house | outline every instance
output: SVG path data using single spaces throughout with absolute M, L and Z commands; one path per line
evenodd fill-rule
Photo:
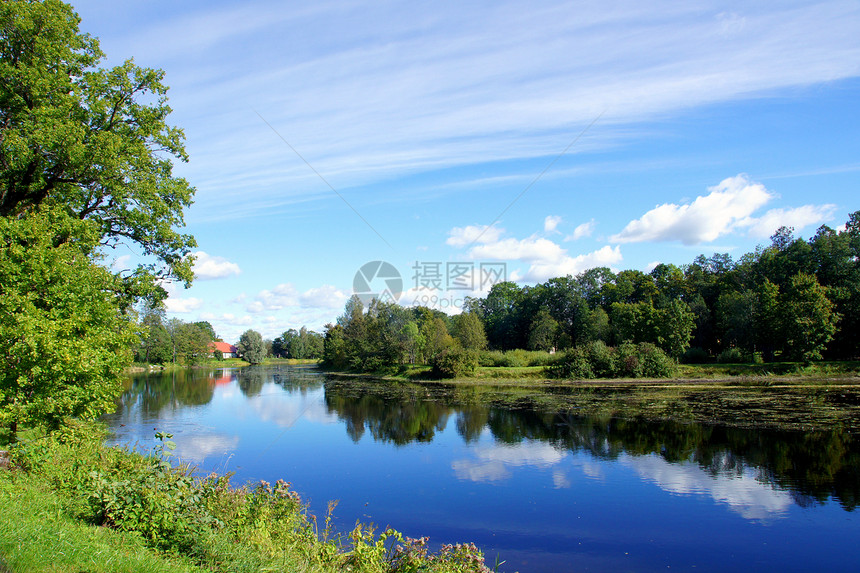
M 236 346 L 223 342 L 209 342 L 209 351 L 210 355 L 214 354 L 216 350 L 221 351 L 223 358 L 234 358 L 238 356 L 238 350 Z

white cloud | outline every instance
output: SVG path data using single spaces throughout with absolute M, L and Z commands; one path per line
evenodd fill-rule
M 831 203 L 824 205 L 806 205 L 795 208 L 783 208 L 770 210 L 760 217 L 750 217 L 738 222 L 737 227 L 748 227 L 748 233 L 751 237 L 760 238 L 768 238 L 781 226 L 791 227 L 798 231 L 811 225 L 819 225 L 832 219 L 837 207 Z
M 299 300 L 302 307 L 307 308 L 338 309 L 342 309 L 351 295 L 351 292 L 339 289 L 331 285 L 323 285 L 323 286 L 309 289 L 300 295 Z
M 591 236 L 596 226 L 596 221 L 593 219 L 588 222 L 580 224 L 576 227 L 571 235 L 565 237 L 564 241 L 574 241 L 583 238 Z
M 168 281 L 163 281 L 159 283 L 164 288 L 168 295 L 167 299 L 164 301 L 165 305 L 166 311 L 170 313 L 184 314 L 192 312 L 202 307 L 203 300 L 193 297 L 181 298 L 177 293 L 177 286 L 174 282 Z
M 599 267 L 613 267 L 623 260 L 619 245 L 611 247 L 607 245 L 595 251 L 573 257 L 565 254 L 556 259 L 537 261 L 533 263 L 526 274 L 526 278 L 533 281 L 540 282 L 551 278 L 570 275 L 574 276 L 588 269 Z
M 256 314 L 287 309 L 294 311 L 301 309 L 323 309 L 328 311 L 341 309 L 351 294 L 351 292 L 328 285 L 312 288 L 300 293 L 292 283 L 282 283 L 271 289 L 263 290 L 256 295 L 254 300 L 245 307 L 248 312 Z
M 247 312 L 256 313 L 280 310 L 289 307 L 299 306 L 299 294 L 295 286 L 290 283 L 282 283 L 269 290 L 263 290 L 258 293 L 255 298 L 256 300 L 250 303 L 246 308 Z
M 521 276 L 515 269 L 508 273 L 507 280 L 515 281 L 522 280 L 539 282 L 555 277 L 577 274 L 594 267 L 611 267 L 621 262 L 623 258 L 619 246 L 612 247 L 607 245 L 593 252 L 572 256 L 557 243 L 546 238 L 535 235 L 522 239 L 502 237 L 504 229 L 499 229 L 488 238 L 481 237 L 480 241 L 469 248 L 468 257 L 473 260 L 521 261 L 529 264 L 529 270 Z M 465 238 L 471 238 L 482 229 L 478 227 L 452 228 L 448 242 L 453 245 L 464 246 L 472 244 Z
M 170 296 L 165 302 L 166 311 L 170 313 L 175 313 L 180 314 L 189 313 L 202 307 L 203 303 L 201 299 L 193 297 L 181 298 Z
M 548 239 L 533 236 L 521 240 L 513 238 L 501 239 L 491 243 L 487 242 L 477 245 L 470 250 L 470 256 L 474 259 L 520 260 L 528 262 L 556 260 L 563 256 L 566 251 L 556 243 Z
M 758 479 L 754 470 L 749 469 L 725 475 L 708 473 L 695 463 L 670 463 L 655 455 L 647 456 L 626 456 L 620 461 L 634 468 L 640 476 L 654 482 L 663 490 L 674 493 L 707 495 L 718 502 L 727 504 L 731 510 L 747 519 L 760 521 L 783 517 L 794 502 L 789 492 L 776 489 Z
M 544 231 L 548 233 L 557 232 L 556 230 L 558 226 L 562 220 L 562 216 L 556 216 L 550 215 L 545 218 L 544 225 Z
M 550 468 L 557 465 L 568 455 L 545 442 L 524 442 L 516 445 L 499 445 L 479 447 L 472 450 L 476 459 L 454 460 L 451 465 L 458 479 L 478 482 L 499 481 L 507 479 L 512 475 L 509 468 L 513 467 L 528 466 L 542 468 Z M 565 482 L 554 474 L 553 479 L 555 487 L 566 487 Z
M 698 197 L 691 203 L 680 205 L 669 203 L 659 205 L 646 213 L 639 219 L 630 222 L 620 233 L 610 237 L 610 241 L 620 243 L 655 241 L 679 241 L 686 245 L 692 245 L 704 242 L 710 242 L 732 231 L 739 222 L 747 219 L 757 210 L 773 199 L 774 195 L 761 184 L 750 182 L 746 175 L 742 174 L 728 178 L 711 188 L 708 195 Z
M 449 233 L 449 238 L 445 241 L 449 246 L 458 247 L 469 246 L 477 242 L 484 243 L 495 243 L 504 232 L 504 229 L 494 226 L 492 227 L 486 226 L 467 226 L 462 228 L 458 227 L 453 228 Z
M 240 274 L 241 271 L 237 263 L 233 263 L 222 257 L 210 255 L 203 251 L 193 253 L 195 258 L 193 270 L 196 279 L 203 280 L 218 279 Z

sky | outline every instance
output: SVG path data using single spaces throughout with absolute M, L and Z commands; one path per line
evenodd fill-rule
M 249 1 L 82 0 L 72 3 L 82 19 L 81 29 L 99 38 L 109 66 L 133 57 L 138 65 L 163 69 L 173 111 L 169 122 L 184 129 L 190 161 L 174 168 L 196 188 L 195 204 L 186 212 L 186 230 L 197 238 L 195 281 L 190 290 L 169 284 L 168 314 L 186 321 L 208 320 L 228 343 L 251 327 L 268 339 L 303 325 L 318 331 L 342 313 L 351 294 L 399 294 L 400 305 L 426 304 L 456 314 L 465 296 L 482 296 L 497 279 L 531 285 L 598 266 L 649 271 L 658 263 L 689 264 L 698 254 L 729 253 L 734 259 L 764 244 L 779 226 L 793 226 L 796 236 L 809 238 L 821 224 L 838 229 L 860 205 L 860 1 L 713 2 L 652 1 L 544 2 Z M 109 253 L 117 268 L 136 256 L 128 247 Z

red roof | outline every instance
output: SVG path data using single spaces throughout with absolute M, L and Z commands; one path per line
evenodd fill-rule
M 238 352 L 237 347 L 227 343 L 223 342 L 210 342 L 209 345 L 210 351 L 214 352 L 215 350 L 219 350 L 223 353 L 231 353 L 235 354 Z

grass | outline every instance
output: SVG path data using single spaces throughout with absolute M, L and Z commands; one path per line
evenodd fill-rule
M 281 571 L 316 573 L 351 571 L 358 573 L 486 573 L 481 552 L 472 544 L 445 546 L 431 553 L 422 541 L 408 540 L 391 528 L 379 533 L 367 525 L 357 524 L 351 532 L 336 533 L 330 529 L 330 513 L 320 523 L 286 482 L 231 486 L 228 476 L 193 477 L 190 468 L 170 466 L 170 437 L 162 434 L 163 446 L 150 456 L 103 445 L 104 427 L 74 423 L 49 436 L 29 429 L 12 448 L 13 470 L 0 470 L 0 571 L 97 573 L 118 572 L 238 572 Z
M 152 553 L 137 535 L 89 525 L 70 517 L 64 512 L 62 499 L 38 480 L 32 480 L 16 472 L 3 471 L 0 475 L 0 514 L 4 523 L 0 530 L 0 572 L 61 573 L 71 572 L 80 573 L 193 573 L 205 571 L 188 563 L 177 557 L 170 558 Z
M 268 358 L 264 361 L 263 365 L 302 365 L 317 364 L 320 362 L 319 359 L 305 359 L 283 358 Z M 244 366 L 248 364 L 243 362 Z

